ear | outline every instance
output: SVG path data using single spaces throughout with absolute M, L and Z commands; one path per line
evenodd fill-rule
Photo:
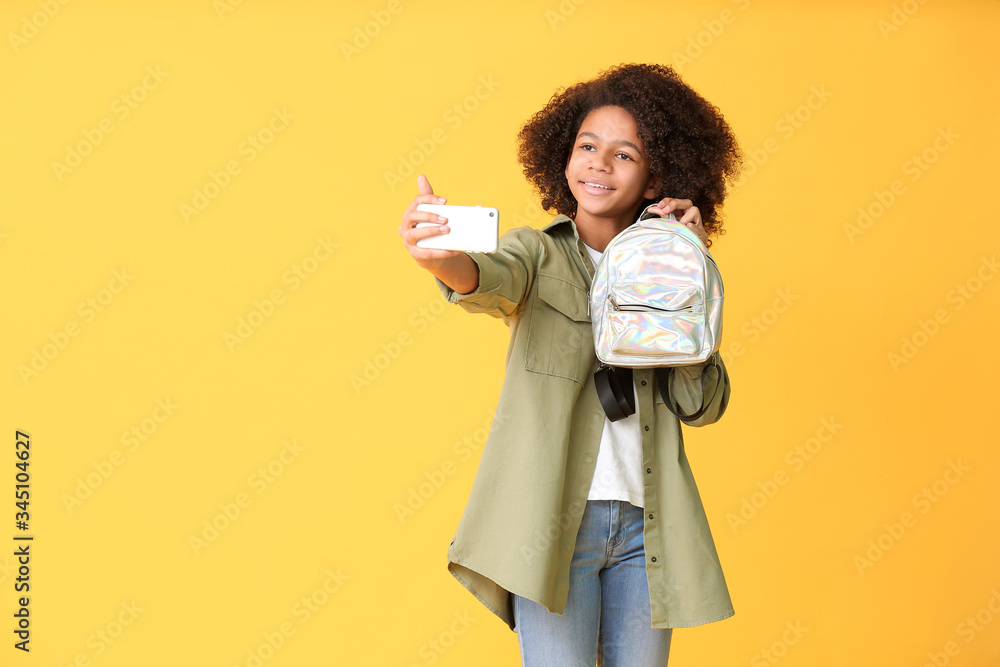
M 660 191 L 662 184 L 662 179 L 659 175 L 651 174 L 647 185 L 647 189 L 644 193 L 644 199 L 655 199 Z

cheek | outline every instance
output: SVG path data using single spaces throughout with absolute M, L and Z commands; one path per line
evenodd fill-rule
M 570 175 L 573 170 L 574 166 L 575 166 L 572 157 L 567 161 L 566 169 L 565 167 L 564 172 L 564 176 L 569 184 L 572 182 Z

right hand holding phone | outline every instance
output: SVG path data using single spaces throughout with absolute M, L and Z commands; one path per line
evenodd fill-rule
M 402 215 L 402 222 L 398 230 L 405 246 L 411 255 L 421 266 L 428 268 L 444 259 L 462 254 L 458 251 L 422 248 L 415 245 L 419 240 L 448 232 L 447 219 L 432 212 L 418 211 L 417 206 L 421 204 L 444 204 L 446 199 L 435 194 L 425 175 L 421 174 L 417 180 L 419 193 L 412 201 Z M 433 223 L 418 229 L 417 223 Z
M 418 264 L 429 271 L 458 294 L 467 294 L 476 290 L 479 284 L 479 267 L 465 252 L 430 248 L 423 248 L 416 245 L 417 241 L 432 236 L 447 233 L 450 229 L 447 225 L 447 219 L 433 212 L 416 210 L 419 204 L 445 204 L 445 198 L 435 195 L 426 177 L 422 174 L 418 176 L 419 193 L 403 213 L 402 222 L 398 230 L 405 247 Z M 417 223 L 430 223 L 423 227 L 417 227 Z

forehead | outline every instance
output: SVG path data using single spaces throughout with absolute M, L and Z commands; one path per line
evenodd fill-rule
M 617 143 L 631 143 L 642 147 L 642 142 L 638 135 L 638 127 L 636 122 L 629 112 L 622 107 L 612 106 L 606 106 L 593 110 L 585 117 L 578 131 L 578 136 L 585 132 L 595 135 L 602 140 Z

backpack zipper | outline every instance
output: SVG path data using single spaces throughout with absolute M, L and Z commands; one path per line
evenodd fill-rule
M 626 303 L 620 304 L 615 301 L 614 296 L 609 294 L 607 298 L 610 303 L 613 310 L 618 311 L 658 312 L 673 313 L 686 312 L 690 312 L 694 311 L 694 305 L 689 305 L 673 309 L 651 306 L 647 304 L 640 304 Z

